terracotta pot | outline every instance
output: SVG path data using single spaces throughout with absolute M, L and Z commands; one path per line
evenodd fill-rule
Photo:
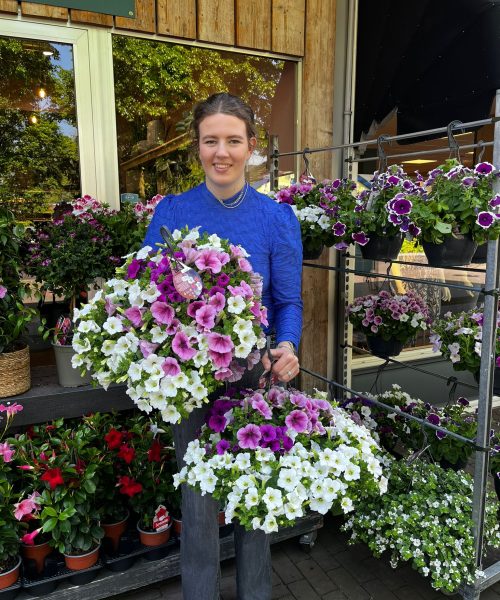
M 139 522 L 137 525 L 137 529 L 139 533 L 141 543 L 145 546 L 153 547 L 161 545 L 167 542 L 170 539 L 171 523 L 167 529 L 160 532 L 152 531 L 148 531 L 141 529 Z
M 115 553 L 117 552 L 121 537 L 126 529 L 129 515 L 128 512 L 126 517 L 120 521 L 113 523 L 101 523 L 101 527 L 103 528 L 104 532 L 104 537 L 110 539 L 112 548 Z
M 176 519 L 178 518 L 174 518 L 172 519 L 173 525 L 173 530 L 175 534 L 179 537 L 181 535 L 182 527 L 182 518 Z
M 21 547 L 22 552 L 22 556 L 26 559 L 33 560 L 35 563 L 36 571 L 39 575 L 43 571 L 45 562 L 45 558 L 52 553 L 52 549 L 49 544 L 49 542 L 45 542 L 45 543 L 30 545 L 23 544 Z
M 21 562 L 21 557 L 19 557 L 17 562 L 15 566 L 11 569 L 6 572 L 0 573 L 0 589 L 5 589 L 13 585 L 18 580 Z
M 222 526 L 226 525 L 225 520 L 225 512 L 223 511 L 219 511 L 218 516 L 218 522 L 219 526 Z
M 99 555 L 100 543 L 98 546 L 89 552 L 80 555 L 76 555 L 64 554 L 65 563 L 67 568 L 71 570 L 80 570 L 87 569 L 95 565 L 98 559 Z

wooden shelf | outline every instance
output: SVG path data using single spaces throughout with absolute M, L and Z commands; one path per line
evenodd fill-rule
M 44 600 L 98 600 L 136 589 L 174 577 L 180 574 L 180 553 L 179 546 L 176 546 L 167 557 L 154 561 L 148 561 L 141 558 L 128 570 L 124 572 L 113 572 L 102 569 L 96 579 L 82 586 L 75 586 L 64 583 L 52 593 L 44 596 Z M 318 512 L 298 519 L 294 527 L 282 529 L 276 533 L 271 534 L 271 544 L 319 530 L 323 525 L 323 518 Z M 233 533 L 220 539 L 220 559 L 224 560 L 234 557 L 234 546 Z M 33 597 L 24 592 L 15 600 L 24 600 Z

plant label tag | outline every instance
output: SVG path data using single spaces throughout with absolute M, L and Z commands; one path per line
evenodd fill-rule
M 173 281 L 176 291 L 183 297 L 189 299 L 195 299 L 199 297 L 203 288 L 200 276 L 192 269 L 188 268 L 184 268 L 181 270 L 173 270 Z
M 155 515 L 153 518 L 153 528 L 156 532 L 160 532 L 170 528 L 171 518 L 167 509 L 164 505 L 159 505 L 155 511 Z

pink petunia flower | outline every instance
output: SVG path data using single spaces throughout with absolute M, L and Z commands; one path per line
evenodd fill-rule
M 260 394 L 254 394 L 251 405 L 256 410 L 266 419 L 272 419 L 272 412 L 271 408 Z
M 108 296 L 107 298 L 106 296 L 105 305 L 105 310 L 108 316 L 112 316 L 116 311 L 117 306 L 111 302 L 111 301 Z
M 217 352 L 209 349 L 208 353 L 211 360 L 214 365 L 217 369 L 221 369 L 226 368 L 231 364 L 232 358 L 232 351 L 226 352 Z
M 209 303 L 209 305 L 213 307 L 217 312 L 218 313 L 222 311 L 224 309 L 226 302 L 225 298 L 223 294 L 219 292 L 217 292 L 210 298 Z
M 131 322 L 134 327 L 138 328 L 142 326 L 143 324 L 142 316 L 142 312 L 140 308 L 136 306 L 134 306 L 125 310 L 125 315 L 130 322 Z
M 213 306 L 209 305 L 205 305 L 197 310 L 195 317 L 197 323 L 207 330 L 211 330 L 215 325 L 215 318 L 217 314 L 216 310 Z
M 231 351 L 234 347 L 234 345 L 230 337 L 230 336 L 213 332 L 207 335 L 208 346 L 210 350 L 220 353 L 226 353 Z
M 239 429 L 237 433 L 237 436 L 239 443 L 240 448 L 245 449 L 256 449 L 261 438 L 262 434 L 258 426 L 253 424 L 249 424 L 244 427 Z
M 197 351 L 190 344 L 188 336 L 182 331 L 178 331 L 175 335 L 172 341 L 172 348 L 175 353 L 184 361 L 190 360 L 195 355 Z
M 240 269 L 244 272 L 250 272 L 252 271 L 252 267 L 248 260 L 245 258 L 239 258 L 238 261 L 238 265 Z
M 294 410 L 285 418 L 285 422 L 288 428 L 294 430 L 299 433 L 303 432 L 306 430 L 308 423 L 308 419 L 306 415 L 303 411 L 298 410 Z
M 172 357 L 167 357 L 162 364 L 162 370 L 166 376 L 174 377 L 180 373 L 181 371 L 180 367 L 176 359 Z
M 155 352 L 155 351 L 159 346 L 159 344 L 146 341 L 147 340 L 141 340 L 139 344 L 139 347 L 142 353 L 144 358 L 146 358 L 151 354 Z
M 221 368 L 214 372 L 214 378 L 219 381 L 229 381 L 233 375 L 233 371 L 229 368 L 225 367 L 227 368 Z
M 207 249 L 203 250 L 195 261 L 195 264 L 200 271 L 209 271 L 212 273 L 220 273 L 222 265 L 218 257 L 218 253 L 214 250 Z
M 1 285 L 0 286 L 0 299 L 2 299 L 6 296 L 7 292 L 7 288 L 5 286 Z
M 164 302 L 159 301 L 155 301 L 151 306 L 151 312 L 156 322 L 161 324 L 170 325 L 175 315 L 175 312 L 172 306 Z
M 190 302 L 187 308 L 187 315 L 195 319 L 196 313 L 201 307 L 205 305 L 205 302 L 201 301 L 192 301 L 194 302 Z

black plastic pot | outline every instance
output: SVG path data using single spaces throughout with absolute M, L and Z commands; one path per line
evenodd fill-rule
M 493 395 L 498 396 L 500 396 L 500 369 L 499 367 L 495 367 L 494 371 L 493 388 Z M 479 372 L 478 374 L 477 372 L 473 374 L 475 380 L 479 385 Z
M 483 244 L 478 245 L 471 262 L 480 264 L 482 263 L 486 263 L 487 257 L 487 248 L 488 244 L 487 243 L 483 243 Z
M 403 236 L 400 234 L 393 237 L 388 237 L 373 235 L 371 235 L 368 243 L 363 246 L 360 246 L 360 251 L 363 258 L 373 260 L 392 260 L 396 259 L 401 249 L 403 241 Z
M 456 471 L 462 470 L 467 466 L 467 462 L 469 462 L 465 459 L 459 459 L 456 463 L 452 463 L 443 457 L 439 462 L 439 464 L 442 468 L 446 469 L 450 469 Z
M 470 235 L 466 235 L 458 234 L 458 235 L 446 237 L 441 245 L 430 242 L 422 241 L 422 245 L 429 265 L 435 267 L 444 267 L 461 266 L 470 264 L 473 256 L 477 248 L 477 244 L 475 243 Z
M 494 475 L 493 476 L 494 484 L 494 488 L 497 495 L 498 500 L 500 501 L 500 479 L 496 474 Z
M 372 354 L 381 358 L 393 357 L 399 355 L 404 347 L 404 343 L 394 339 L 386 340 L 379 336 L 366 336 L 368 346 Z
M 321 255 L 324 249 L 324 248 L 323 244 L 319 247 L 315 248 L 310 248 L 306 246 L 303 247 L 303 260 L 314 260 L 318 259 Z

